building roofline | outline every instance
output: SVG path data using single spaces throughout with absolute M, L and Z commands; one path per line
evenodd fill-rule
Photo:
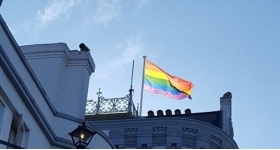
M 62 57 L 66 65 L 73 65 L 75 61 L 76 62 L 84 62 L 89 74 L 93 74 L 91 73 L 95 71 L 95 64 L 89 52 L 74 50 L 70 50 L 68 46 L 64 43 L 60 42 L 61 43 L 54 43 L 40 44 L 26 45 L 20 46 L 20 48 L 22 52 L 27 59 L 30 58 L 35 58 L 35 59 L 39 58 L 54 57 Z

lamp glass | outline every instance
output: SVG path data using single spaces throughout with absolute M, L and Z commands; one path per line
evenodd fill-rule
M 85 123 L 83 123 L 82 127 L 80 124 L 75 130 L 68 134 L 72 137 L 73 142 L 78 149 L 81 149 L 86 148 L 86 147 L 90 142 L 92 138 L 96 133 L 97 132 L 88 129 L 85 125 Z

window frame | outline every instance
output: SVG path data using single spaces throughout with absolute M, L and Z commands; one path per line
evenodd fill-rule
M 22 118 L 22 114 L 17 117 L 14 114 L 13 117 L 11 124 L 10 132 L 8 142 L 21 147 L 26 148 L 27 148 L 28 144 L 29 137 L 30 131 L 28 127 L 25 122 L 24 122 Z M 11 139 L 12 135 L 12 133 L 15 133 L 14 138 L 15 139 Z M 14 131 L 14 132 L 11 131 L 15 130 Z M 9 148 L 8 145 L 7 148 Z M 14 141 L 11 141 L 12 140 Z
M 1 134 L 3 122 L 4 122 L 5 106 L 4 101 L 3 103 L 3 99 L 0 94 L 0 134 Z

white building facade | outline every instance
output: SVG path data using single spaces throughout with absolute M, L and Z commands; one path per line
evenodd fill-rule
M 170 148 L 179 149 L 191 149 L 189 148 L 198 149 L 237 149 L 238 147 L 234 139 L 233 140 L 234 135 L 231 116 L 232 98 L 232 94 L 227 91 L 220 99 L 220 110 L 208 112 L 204 112 L 192 113 L 190 109 L 186 109 L 183 114 L 179 109 L 175 110 L 173 114 L 171 110 L 167 109 L 164 114 L 163 110 L 158 110 L 155 115 L 153 111 L 149 111 L 147 116 L 136 116 L 131 113 L 119 112 L 115 112 L 111 113 L 107 111 L 105 106 L 102 106 L 102 114 L 96 114 L 93 108 L 87 112 L 86 119 L 87 123 L 95 126 L 103 130 L 109 130 L 109 138 L 114 143 L 116 148 L 142 149 L 146 148 L 151 149 L 172 149 Z M 118 105 L 120 99 L 104 99 L 99 103 L 104 104 L 112 104 L 107 108 L 111 108 L 115 100 Z M 90 105 L 95 103 L 89 101 Z
M 44 44 L 25 46 L 19 47 L 12 35 L 1 15 L 0 16 L 0 108 L 0 140 L 6 142 L 16 145 L 23 148 L 75 148 L 68 133 L 78 127 L 85 118 L 86 98 L 88 90 L 89 78 L 95 69 L 95 64 L 89 52 L 85 51 L 70 51 L 66 44 L 62 43 L 50 44 Z M 106 134 L 95 127 L 88 125 L 89 128 L 97 132 L 88 146 L 88 148 L 114 148 L 114 146 Z M 7 148 L 7 145 L 0 143 L 0 149 Z

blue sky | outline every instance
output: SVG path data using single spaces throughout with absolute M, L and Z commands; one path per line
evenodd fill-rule
M 228 91 L 232 92 L 233 98 L 232 118 L 235 136 L 233 136 L 240 148 L 280 148 L 279 137 L 280 130 L 279 125 L 280 102 L 277 94 L 280 88 L 280 1 L 270 0 L 201 1 L 191 0 L 185 1 L 181 0 L 167 1 L 153 0 L 136 0 L 132 1 L 116 0 L 91 1 L 87 0 L 48 0 L 44 1 L 32 0 L 25 1 L 11 0 L 4 0 L 0 10 L 1 14 L 12 32 L 19 45 L 65 42 L 71 50 L 79 49 L 78 45 L 83 42 L 91 49 L 91 53 L 96 65 L 96 72 L 91 76 L 90 81 L 88 99 L 97 99 L 96 93 L 100 87 L 104 97 L 121 97 L 126 95 L 130 86 L 130 80 L 132 63 L 135 59 L 135 65 L 133 87 L 135 91 L 134 98 L 134 103 L 139 103 L 140 98 L 143 58 L 145 54 L 148 59 L 169 73 L 193 82 L 195 86 L 192 95 L 193 100 L 186 99 L 181 101 L 172 100 L 161 95 L 157 95 L 144 91 L 143 110 L 143 116 L 149 110 L 181 109 L 182 112 L 188 107 L 194 112 L 216 111 L 220 109 L 219 98 Z

